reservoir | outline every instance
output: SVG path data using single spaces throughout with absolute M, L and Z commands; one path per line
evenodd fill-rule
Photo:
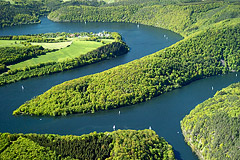
M 0 29 L 0 35 L 19 35 L 43 33 L 54 32 L 91 32 L 114 31 L 118 32 L 122 35 L 124 40 L 130 46 L 130 52 L 125 55 L 120 56 L 114 59 L 104 61 L 72 70 L 46 76 L 34 78 L 7 85 L 0 87 L 0 132 L 21 133 L 50 133 L 64 135 L 69 134 L 78 135 L 87 134 L 94 131 L 101 132 L 112 131 L 115 124 L 116 129 L 135 129 L 135 130 L 152 128 L 161 137 L 163 137 L 173 146 L 177 160 L 197 160 L 197 158 L 185 142 L 181 133 L 180 124 L 180 120 L 193 109 L 196 105 L 213 96 L 217 91 L 227 86 L 240 80 L 240 73 L 238 77 L 235 73 L 216 76 L 196 81 L 182 88 L 166 93 L 151 100 L 143 103 L 114 110 L 100 112 L 93 114 L 79 114 L 62 117 L 50 117 L 12 116 L 13 111 L 26 101 L 32 99 L 33 97 L 43 93 L 53 86 L 72 79 L 91 74 L 97 73 L 142 57 L 148 55 L 173 44 L 182 39 L 180 35 L 167 30 L 141 25 L 139 27 L 135 24 L 117 23 L 54 23 L 43 16 L 41 24 L 26 25 L 10 27 Z M 24 85 L 24 90 L 21 89 Z M 212 85 L 214 88 L 212 91 Z

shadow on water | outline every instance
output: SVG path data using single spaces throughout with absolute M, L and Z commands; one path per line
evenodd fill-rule
M 176 160 L 183 160 L 181 156 L 180 152 L 176 151 L 173 147 L 173 149 L 175 156 Z

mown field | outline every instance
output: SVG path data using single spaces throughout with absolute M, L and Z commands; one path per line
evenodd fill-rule
M 58 48 L 63 46 L 64 47 L 65 45 L 65 48 L 59 50 L 54 52 L 50 52 L 45 55 L 42 55 L 36 58 L 34 58 L 18 63 L 14 65 L 9 66 L 10 69 L 14 69 L 23 68 L 23 67 L 36 65 L 41 63 L 54 62 L 61 62 L 67 59 L 71 59 L 87 53 L 88 52 L 98 48 L 99 47 L 103 45 L 103 43 L 94 41 L 77 41 L 77 40 L 72 42 L 64 42 L 52 44 L 50 43 L 44 43 L 43 46 L 45 48 L 52 48 L 49 46 L 53 45 L 53 46 Z M 70 45 L 71 46 L 67 47 L 66 46 L 67 43 L 69 45 L 69 43 L 71 43 Z M 43 44 L 39 43 L 37 44 L 41 45 Z
M 0 85 L 11 83 L 25 79 L 33 77 L 46 75 L 68 70 L 97 62 L 115 57 L 127 53 L 129 49 L 125 42 L 122 41 L 121 35 L 116 32 L 108 32 L 104 32 L 94 33 L 90 32 L 70 33 L 62 32 L 50 33 L 31 35 L 9 36 L 0 36 L 0 45 L 3 45 L 0 48 Z
M 8 40 L 0 40 L 0 47 L 23 47 L 24 45 L 20 43 L 23 41 L 16 40 L 18 41 Z

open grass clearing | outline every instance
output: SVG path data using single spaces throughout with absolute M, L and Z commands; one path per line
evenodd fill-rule
M 21 47 L 25 45 L 21 44 L 22 41 L 16 40 L 0 40 L 0 47 Z
M 92 41 L 73 41 L 71 45 L 68 47 L 62 49 L 55 52 L 51 52 L 46 54 L 47 55 L 42 55 L 36 58 L 33 58 L 19 63 L 14 65 L 9 66 L 10 69 L 25 68 L 23 67 L 30 66 L 37 65 L 37 64 L 49 62 L 61 62 L 67 59 L 71 59 L 79 56 L 93 50 L 98 48 L 99 47 L 104 45 L 100 42 Z
M 33 45 L 39 45 L 45 48 L 46 49 L 60 49 L 65 48 L 70 45 L 71 45 L 72 41 L 68 42 L 64 42 L 54 43 L 30 43 Z
M 110 43 L 111 43 L 115 40 L 111 39 L 102 39 L 103 42 L 107 44 Z
M 113 3 L 117 0 L 103 0 L 107 3 Z

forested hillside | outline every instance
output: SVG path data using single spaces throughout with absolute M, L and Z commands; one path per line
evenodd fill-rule
M 95 22 L 127 22 L 145 24 L 168 29 L 174 31 L 183 35 L 184 36 L 190 35 L 190 34 L 199 30 L 207 28 L 210 25 L 219 22 L 223 20 L 235 18 L 240 17 L 240 5 L 236 4 L 231 4 L 220 2 L 215 3 L 207 3 L 193 4 L 171 5 L 155 5 L 133 4 L 125 6 L 121 5 L 115 6 L 102 7 L 84 6 L 69 6 L 63 7 L 49 14 L 48 18 L 54 21 L 73 22 L 79 21 L 82 22 L 88 21 Z
M 154 97 L 163 93 L 187 84 L 195 80 L 214 75 L 226 73 L 230 71 L 240 71 L 240 60 L 239 56 L 240 50 L 240 23 L 239 18 L 231 21 L 218 23 L 213 28 L 199 32 L 179 42 L 172 46 L 153 54 L 131 62 L 97 74 L 87 76 L 72 80 L 56 86 L 52 88 L 43 94 L 27 102 L 18 108 L 13 114 L 46 115 L 56 116 L 59 115 L 66 115 L 74 113 L 81 113 L 92 112 L 111 109 L 146 101 Z
M 0 133 L 0 159 L 33 159 L 37 158 L 46 159 L 108 159 L 153 159 L 170 160 L 174 160 L 174 154 L 172 148 L 163 138 L 159 138 L 155 132 L 151 130 L 141 130 L 137 131 L 133 130 L 120 130 L 112 132 L 98 133 L 94 132 L 92 133 L 80 136 L 75 136 L 71 135 L 63 136 L 51 134 L 18 134 Z
M 8 42 L 10 46 L 4 47 L 0 47 L 0 86 L 6 84 L 16 82 L 28 78 L 46 75 L 72 69 L 104 60 L 114 58 L 119 55 L 126 54 L 129 50 L 128 46 L 122 40 L 121 35 L 116 32 L 110 32 L 100 33 L 101 35 L 106 33 L 107 37 L 100 37 L 96 35 L 90 35 L 90 33 L 83 32 L 74 34 L 62 32 L 63 33 L 51 33 L 35 35 L 31 35 L 25 36 L 26 35 L 16 36 L 4 36 L 0 37 L 0 39 L 9 40 Z M 83 48 L 87 48 L 87 46 L 83 46 L 75 45 L 75 49 L 70 49 L 71 46 L 68 46 L 69 50 L 68 52 L 62 50 L 62 58 L 59 53 L 56 56 L 64 60 L 61 61 L 54 61 L 46 57 L 43 61 L 39 62 L 36 59 L 41 55 L 46 55 L 49 51 L 53 55 L 57 49 L 45 49 L 40 45 L 46 43 L 50 45 L 60 42 L 70 41 L 70 43 L 75 40 L 68 40 L 69 36 L 76 36 L 77 37 L 81 35 L 84 37 L 89 37 L 85 40 L 81 40 L 86 42 L 89 41 L 94 41 L 99 42 L 100 47 L 96 47 L 95 49 L 90 48 L 89 51 L 83 54 L 78 53 L 78 49 L 83 50 Z M 34 64 L 28 63 L 26 61 L 26 65 L 22 67 L 17 66 L 13 69 L 8 66 L 24 61 L 32 58 L 36 58 L 33 60 Z M 64 59 L 64 55 L 74 54 L 71 52 L 76 52 L 75 57 L 68 57 Z M 110 43 L 105 44 L 104 38 L 108 39 L 112 39 Z M 37 46 L 30 42 L 41 42 Z M 76 41 L 80 41 L 78 37 Z M 57 34 L 59 37 L 55 38 Z M 13 46 L 18 44 L 20 46 Z M 47 38 L 46 36 L 50 37 L 52 38 Z M 17 40 L 21 40 L 18 43 Z
M 46 15 L 52 11 L 53 11 L 64 6 L 77 6 L 81 5 L 92 6 L 99 6 L 105 4 L 105 2 L 104 1 L 92 0 L 72 0 L 68 1 L 58 0 L 0 0 L 0 8 L 1 12 L 0 17 L 0 28 L 8 26 L 36 23 L 40 23 L 40 16 Z
M 192 150 L 196 152 L 200 159 L 217 159 L 226 160 L 224 159 L 238 160 L 240 156 L 240 138 L 239 134 L 240 118 L 240 83 L 236 83 L 229 86 L 216 93 L 213 98 L 211 98 L 196 106 L 181 122 L 181 126 L 186 142 L 191 146 Z
M 29 0 L 29 1 L 24 2 L 24 4 L 19 1 L 19 3 L 13 4 L 7 1 L 0 1 L 0 8 L 1 12 L 0 17 L 0 28 L 2 27 L 15 25 L 20 24 L 39 23 L 40 23 L 39 16 L 43 14 L 45 12 L 41 10 L 41 6 L 42 4 L 38 1 L 34 1 L 34 2 Z

